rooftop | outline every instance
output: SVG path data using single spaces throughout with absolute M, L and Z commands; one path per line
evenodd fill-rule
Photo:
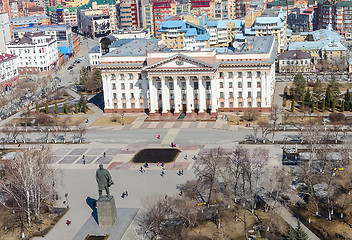
M 0 53 L 0 63 L 3 62 L 7 61 L 11 59 L 16 58 L 16 55 L 12 54 L 2 53 Z
M 159 46 L 158 44 L 159 40 L 157 39 L 152 39 L 139 38 L 135 39 L 121 39 L 116 41 L 110 45 L 110 52 L 105 55 L 106 56 L 146 56 L 148 52 L 155 52 L 160 51 L 165 47 L 163 46 Z
M 24 36 L 20 39 L 16 39 L 9 44 L 10 45 L 35 45 L 37 44 L 33 42 L 33 38 L 36 37 L 42 37 L 46 36 L 48 38 L 44 39 L 47 41 L 45 42 L 50 42 L 50 41 L 55 38 L 53 36 L 49 36 L 45 35 L 41 32 L 32 32 L 28 33 L 28 32 L 24 34 Z
M 19 25 L 27 24 L 36 23 L 43 19 L 50 18 L 47 15 L 44 14 L 33 16 L 17 17 L 10 19 L 10 21 L 14 26 Z
M 25 32 L 42 31 L 40 32 L 49 31 L 65 31 L 70 28 L 72 27 L 68 25 L 49 25 L 47 26 L 42 26 L 24 27 L 17 27 L 12 29 L 12 31 L 16 33 L 17 32 Z
M 308 50 L 306 51 L 313 50 L 320 50 L 339 51 L 344 51 L 347 49 L 346 48 L 342 43 L 338 41 L 339 42 L 332 41 L 328 39 L 325 39 L 321 40 L 315 41 L 297 42 L 289 43 L 288 50 Z
M 278 59 L 281 60 L 301 59 L 310 59 L 311 57 L 310 53 L 304 52 L 305 51 L 295 50 L 290 50 L 285 52 L 284 52 L 279 55 Z

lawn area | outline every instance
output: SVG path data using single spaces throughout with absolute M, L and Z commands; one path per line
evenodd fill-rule
M 114 116 L 103 116 L 95 121 L 91 126 L 121 126 L 122 124 L 122 117 L 115 117 L 116 121 L 113 121 Z M 123 121 L 124 125 L 128 125 L 132 123 L 136 118 L 137 117 L 125 117 L 127 116 L 123 117 Z
M 231 116 L 230 115 L 229 120 L 227 123 L 230 125 L 245 125 L 250 123 L 252 125 L 256 125 L 256 123 L 261 122 L 267 122 L 269 121 L 269 117 L 267 116 L 259 116 L 256 120 L 252 121 L 248 121 L 244 120 L 242 116 Z
M 86 119 L 82 116 L 83 117 L 70 117 L 72 115 L 67 115 L 71 118 L 61 117 L 57 117 L 56 119 L 51 119 L 54 120 L 46 125 L 51 126 L 57 125 L 55 124 L 55 120 L 56 120 L 57 121 L 59 126 L 62 125 L 68 118 L 68 125 L 70 126 L 74 126 L 83 122 Z M 19 118 L 14 118 L 8 123 L 1 125 L 4 126 L 10 123 L 10 124 L 14 124 L 19 125 L 19 124 L 24 126 L 25 124 L 26 119 L 24 117 L 23 119 Z M 27 121 L 29 123 L 35 118 L 28 118 Z M 36 126 L 36 124 L 33 125 Z
M 294 125 L 302 123 L 303 120 L 303 123 L 318 123 L 322 124 L 323 122 L 324 117 L 320 116 L 310 116 L 312 117 L 307 116 L 302 118 L 303 117 L 297 116 L 290 116 L 286 118 L 288 119 L 282 118 L 283 120 L 282 124 L 285 124 L 290 125 L 294 124 Z

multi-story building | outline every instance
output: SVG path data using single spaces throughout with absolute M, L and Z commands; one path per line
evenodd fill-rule
M 289 29 L 293 30 L 293 32 L 309 32 L 314 30 L 315 16 L 315 8 L 313 7 L 307 7 L 309 8 L 302 9 L 298 8 L 292 9 L 288 17 L 287 23 Z
M 115 37 L 117 39 L 123 39 L 146 38 L 150 38 L 150 34 L 148 30 L 146 29 L 130 29 L 126 30 L 118 30 L 112 33 L 111 35 Z
M 278 56 L 278 71 L 281 73 L 296 73 L 300 72 L 302 73 L 307 72 L 311 72 L 315 70 L 314 64 L 312 62 L 310 53 L 297 50 L 293 50 L 289 51 L 286 51 L 282 53 Z
M 281 11 L 277 13 L 268 13 L 268 15 L 264 15 L 264 13 L 260 16 L 257 17 L 253 26 L 252 29 L 256 32 L 257 36 L 274 36 L 277 41 L 279 45 L 278 51 L 281 51 L 286 50 L 287 46 L 286 47 L 287 37 L 287 31 L 285 22 L 286 20 L 286 13 Z
M 47 13 L 49 17 L 50 15 L 50 22 L 53 24 L 60 24 L 73 26 L 77 26 L 78 23 L 77 18 L 77 9 L 73 7 L 63 7 L 60 5 L 59 5 L 55 7 L 47 7 Z
M 10 19 L 11 26 L 14 27 L 24 27 L 41 26 L 50 25 L 50 19 L 47 15 L 43 14 L 39 14 L 41 15 L 26 16 L 22 17 L 17 17 Z
M 64 53 L 66 60 L 74 54 L 78 53 L 80 49 L 79 44 L 79 36 L 72 32 L 72 27 L 68 25 L 52 25 L 50 26 L 43 26 L 29 27 L 13 28 L 13 37 L 17 39 L 22 38 L 25 34 L 29 33 L 40 32 L 45 35 L 54 37 L 56 39 L 57 43 L 58 52 Z
M 352 39 L 352 1 L 338 1 L 336 2 L 327 0 L 322 2 L 318 2 L 317 8 L 317 12 L 316 23 L 317 29 L 326 28 L 331 24 L 332 28 L 342 35 L 348 39 Z
M 117 30 L 117 22 L 116 7 L 115 0 L 91 0 L 89 3 L 78 8 L 78 16 L 79 28 L 81 29 L 82 33 L 88 36 L 93 37 L 104 37 Z
M 140 13 L 139 11 L 140 7 L 138 3 L 138 0 L 121 0 L 117 5 L 118 26 L 119 29 L 124 29 L 139 28 L 140 26 Z
M 47 36 L 40 32 L 33 33 L 26 33 L 21 39 L 16 39 L 7 45 L 7 54 L 14 54 L 18 56 L 18 69 L 20 75 L 44 75 L 56 69 L 58 58 L 57 43 L 55 37 L 51 36 Z
M 242 111 L 247 108 L 252 108 L 267 112 L 271 107 L 275 81 L 275 59 L 278 44 L 273 37 L 248 37 L 242 46 L 234 51 L 227 49 L 204 49 L 200 51 L 184 51 L 180 52 L 170 51 L 153 39 L 138 39 L 130 41 L 102 56 L 101 63 L 96 67 L 102 69 L 105 108 L 105 112 L 141 112 L 154 113 L 159 111 L 165 113 L 195 112 L 199 113 L 223 111 Z
M 13 54 L 0 53 L 0 93 L 1 91 L 5 91 L 7 90 L 16 84 L 18 80 L 18 67 L 17 56 Z
M 75 7 L 77 8 L 84 5 L 89 4 L 90 0 L 72 0 L 70 1 L 66 1 L 66 5 L 65 6 Z
M 2 53 L 6 52 L 6 44 L 8 44 L 12 39 L 11 27 L 8 15 L 7 13 L 3 14 L 0 14 L 0 53 Z

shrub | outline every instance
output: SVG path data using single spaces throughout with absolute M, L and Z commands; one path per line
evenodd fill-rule
M 247 109 L 245 111 L 244 110 L 243 119 L 247 121 L 251 121 L 256 120 L 259 115 L 260 115 L 258 111 L 259 110 L 251 109 Z
M 329 118 L 331 121 L 332 122 L 341 122 L 341 123 L 345 122 L 345 115 L 343 113 L 337 112 L 333 112 L 329 114 Z
M 65 92 L 64 91 L 63 96 L 67 97 L 65 96 L 68 96 L 68 94 L 69 93 Z

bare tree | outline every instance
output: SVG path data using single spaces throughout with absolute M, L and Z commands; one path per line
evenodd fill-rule
M 272 106 L 271 112 L 269 118 L 273 121 L 274 129 L 276 130 L 277 119 L 278 121 L 282 113 L 282 111 L 281 107 L 277 106 L 279 105 L 276 105 L 276 104 Z
M 85 123 L 81 123 L 76 125 L 76 129 L 79 140 L 80 144 L 81 143 L 83 139 L 83 135 L 84 135 L 87 129 L 86 130 L 86 126 Z
M 22 213 L 26 215 L 28 226 L 32 225 L 32 213 L 36 219 L 40 220 L 40 209 L 43 207 L 42 200 L 52 202 L 54 195 L 54 186 L 53 182 L 56 178 L 54 170 L 49 167 L 51 156 L 50 150 L 46 148 L 42 149 L 25 149 L 21 152 L 17 152 L 15 159 L 5 168 L 6 174 L 4 181 L 0 181 L 0 189 L 4 196 L 1 203 L 8 207 L 16 206 Z

